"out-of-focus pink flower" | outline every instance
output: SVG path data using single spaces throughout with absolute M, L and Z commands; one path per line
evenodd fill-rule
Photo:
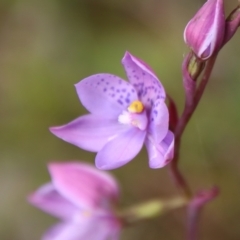
M 159 168 L 165 166 L 173 158 L 174 142 L 174 135 L 169 129 L 169 114 L 165 102 L 166 95 L 164 88 L 155 74 L 143 61 L 133 56 L 127 52 L 122 60 L 129 82 L 125 81 L 117 76 L 109 74 L 98 74 L 85 78 L 76 85 L 76 89 L 79 97 L 83 105 L 91 114 L 82 116 L 63 126 L 50 128 L 51 132 L 60 138 L 79 147 L 92 152 L 98 152 L 96 158 L 96 166 L 101 169 L 106 170 L 117 168 L 122 166 L 134 158 L 140 151 L 144 143 L 147 149 L 149 158 L 149 166 L 152 168 Z
M 205 60 L 211 57 L 215 52 L 219 51 L 222 45 L 225 29 L 225 20 L 224 11 L 223 0 L 208 0 L 200 9 L 196 14 L 189 22 L 186 27 L 184 33 L 184 39 L 186 43 L 200 59 Z
M 119 197 L 119 189 L 115 180 L 108 174 L 97 169 L 90 165 L 83 163 L 69 162 L 67 163 L 51 163 L 48 167 L 52 180 L 51 182 L 44 185 L 30 195 L 28 199 L 30 203 L 44 211 L 56 217 L 61 219 L 61 222 L 48 230 L 42 238 L 44 240 L 115 240 L 119 239 L 121 224 L 115 215 L 113 209 L 117 202 Z

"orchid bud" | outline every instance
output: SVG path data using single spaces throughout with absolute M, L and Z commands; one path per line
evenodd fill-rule
M 206 60 L 212 56 L 215 52 L 219 51 L 222 45 L 224 35 L 225 25 L 225 21 L 223 4 L 223 0 L 208 0 L 199 10 L 196 14 L 190 21 L 187 25 L 184 31 L 184 40 L 186 43 L 193 51 L 197 57 L 203 60 Z
M 224 41 L 224 44 L 230 40 L 233 36 L 237 30 L 237 29 L 240 25 L 240 2 L 239 4 L 230 14 L 227 18 L 226 21 Z
M 191 52 L 187 54 L 183 62 L 182 66 L 183 82 L 185 93 L 187 106 L 192 106 L 194 97 L 195 95 L 197 84 L 196 82 L 199 76 L 202 72 L 203 71 L 205 66 L 205 62 L 200 59 L 193 54 L 192 51 Z

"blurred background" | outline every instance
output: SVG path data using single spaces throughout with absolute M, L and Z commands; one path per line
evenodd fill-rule
M 184 56 L 188 51 L 182 39 L 184 27 L 204 1 L 199 0 L 72 0 L 0 0 L 0 7 L 0 221 L 0 240 L 38 240 L 46 229 L 57 220 L 28 204 L 26 198 L 28 194 L 50 179 L 45 165 L 50 161 L 83 160 L 93 163 L 95 154 L 88 153 L 53 136 L 47 129 L 51 126 L 64 124 L 86 112 L 81 106 L 73 85 L 86 76 L 101 72 L 113 73 L 125 78 L 124 71 L 120 62 L 126 50 L 144 60 L 155 70 L 169 94 L 175 99 L 181 112 L 184 101 L 181 74 L 181 64 Z M 182 145 L 180 167 L 194 191 L 216 185 L 220 187 L 221 193 L 217 199 L 207 205 L 202 215 L 199 239 L 206 240 L 240 240 L 240 234 L 240 113 L 239 103 L 240 99 L 240 30 L 222 51 L 218 59 L 210 82 L 202 100 L 184 135 Z M 149 170 L 145 148 L 139 156 L 127 165 L 111 172 L 118 178 L 121 189 L 121 206 L 124 207 L 156 197 L 168 197 L 176 195 L 177 191 L 169 177 L 168 169 Z M 153 240 L 160 239 L 173 240 L 184 239 L 186 217 L 182 209 L 123 230 L 121 240 Z M 227 0 L 225 5 L 227 15 L 237 4 L 237 0 Z

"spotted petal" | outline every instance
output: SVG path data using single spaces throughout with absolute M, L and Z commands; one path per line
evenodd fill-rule
M 77 207 L 75 206 L 65 198 L 59 194 L 52 183 L 48 183 L 39 188 L 38 190 L 33 193 L 28 197 L 28 201 L 33 205 L 48 213 L 49 213 L 54 216 L 63 219 L 68 219 L 72 218 L 74 214 L 78 211 Z
M 96 115 L 105 116 L 113 116 L 117 117 L 123 110 L 127 108 L 132 101 L 137 100 L 137 95 L 136 91 L 131 84 L 127 82 L 116 76 L 109 74 L 98 74 L 85 78 L 75 85 L 78 95 L 84 107 L 90 112 Z
M 174 151 L 174 134 L 170 131 L 168 131 L 168 133 L 164 139 L 160 143 L 155 141 L 154 138 L 149 137 L 146 141 L 145 143 L 147 148 L 149 159 L 149 166 L 152 168 L 159 168 L 163 167 L 169 163 L 172 160 Z
M 67 142 L 68 142 L 86 150 L 96 152 L 102 149 L 105 144 L 111 139 L 117 136 L 127 129 L 127 126 L 119 123 L 116 119 L 112 119 L 106 118 L 104 115 L 100 116 L 91 115 L 85 115 L 76 119 L 68 124 L 58 127 L 53 127 L 49 129 L 53 134 Z
M 99 169 L 106 170 L 114 169 L 122 166 L 127 163 L 131 160 L 138 154 L 141 149 L 146 135 L 146 131 L 142 131 L 135 127 L 133 127 L 128 131 L 123 133 L 107 143 L 101 151 L 99 151 L 96 157 L 96 165 Z
M 80 208 L 89 209 L 108 209 L 110 204 L 117 199 L 119 191 L 117 184 L 113 178 L 108 174 L 97 169 L 90 165 L 81 163 L 73 162 L 67 163 L 51 163 L 49 166 L 49 171 L 52 177 L 52 181 L 58 192 L 72 203 Z
M 153 103 L 154 102 L 158 99 L 165 99 L 166 96 L 164 88 L 155 74 L 147 64 L 145 64 L 142 60 L 138 59 L 126 51 L 125 55 L 122 60 L 122 63 L 125 69 L 128 78 L 130 82 L 135 88 L 137 91 L 139 98 L 144 104 L 147 107 L 151 107 Z

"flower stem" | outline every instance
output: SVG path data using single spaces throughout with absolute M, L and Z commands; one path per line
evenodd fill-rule
M 152 200 L 132 206 L 119 212 L 117 215 L 122 221 L 125 225 L 130 225 L 137 222 L 148 219 L 157 217 L 158 216 L 175 209 L 180 208 L 187 205 L 189 203 L 188 202 L 185 197 L 179 196 L 169 199 L 156 199 Z
M 181 173 L 178 167 L 179 155 L 180 146 L 181 142 L 181 137 L 186 127 L 196 108 L 197 107 L 200 100 L 208 82 L 218 54 L 214 54 L 208 61 L 202 78 L 197 90 L 196 91 L 192 105 L 188 105 L 186 100 L 184 110 L 181 117 L 180 118 L 175 129 L 175 154 L 170 166 L 171 175 L 177 187 L 182 191 L 184 196 L 188 198 L 190 198 L 192 195 L 190 188 L 188 184 Z

